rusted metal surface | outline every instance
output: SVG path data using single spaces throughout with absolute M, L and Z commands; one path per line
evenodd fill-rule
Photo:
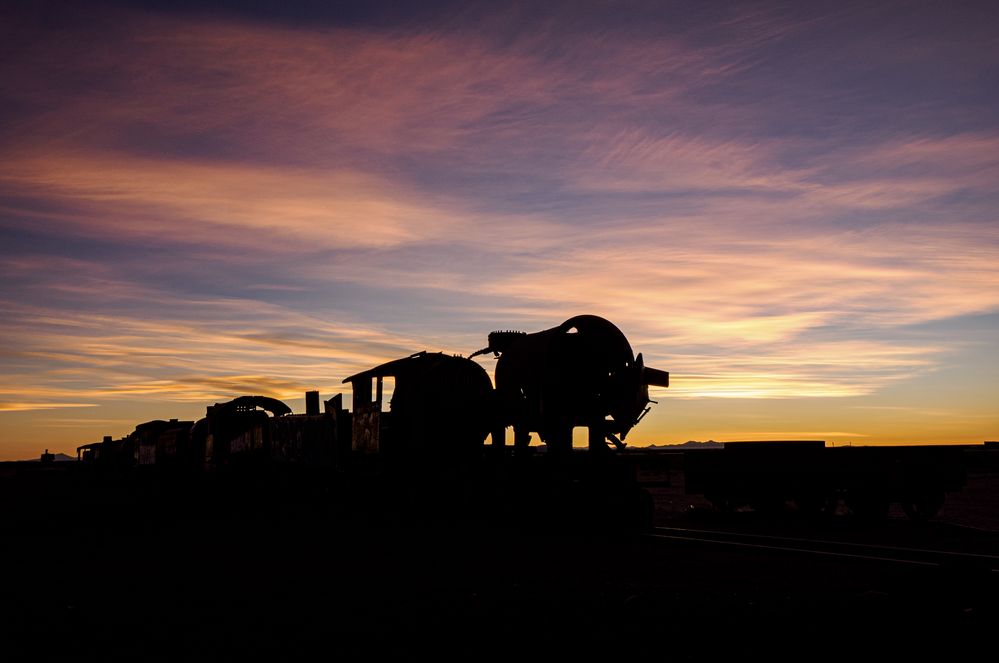
M 141 466 L 150 466 L 156 464 L 156 442 L 151 440 L 143 440 L 139 443 L 138 450 L 138 464 Z
M 293 415 L 282 417 L 275 417 L 269 420 L 269 429 L 270 446 L 268 458 L 275 461 L 289 463 L 302 463 L 320 466 L 331 466 L 335 463 L 336 455 L 338 421 L 335 411 L 322 415 Z
M 353 413 L 352 436 L 352 451 L 361 454 L 373 454 L 378 452 L 380 448 L 380 424 L 381 414 L 379 405 L 375 403 L 361 405 L 355 405 Z
M 229 442 L 229 451 L 230 455 L 240 454 L 263 450 L 265 442 L 267 429 L 262 422 L 254 425 L 249 429 L 232 437 Z

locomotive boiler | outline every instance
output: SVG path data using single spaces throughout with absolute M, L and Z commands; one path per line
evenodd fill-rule
M 564 454 L 571 450 L 573 427 L 587 427 L 590 451 L 602 451 L 608 441 L 621 449 L 628 433 L 649 410 L 649 386 L 669 387 L 669 376 L 667 372 L 644 366 L 642 353 L 635 356 L 624 334 L 608 320 L 594 315 L 582 315 L 568 319 L 557 327 L 530 334 L 512 331 L 499 331 L 489 334 L 487 347 L 473 353 L 472 357 L 491 352 L 498 357 L 495 371 L 496 393 L 496 427 L 493 440 L 502 439 L 502 428 L 513 426 L 515 447 L 528 446 L 531 432 L 537 432 L 551 453 Z
M 394 460 L 441 463 L 474 459 L 480 451 L 494 417 L 495 399 L 489 377 L 482 367 L 466 358 L 438 353 L 421 352 L 404 358 L 388 362 L 346 378 L 343 382 L 351 384 L 353 389 L 352 450 L 359 453 L 381 453 Z M 388 411 L 384 411 L 383 386 L 386 378 L 394 379 L 394 388 Z

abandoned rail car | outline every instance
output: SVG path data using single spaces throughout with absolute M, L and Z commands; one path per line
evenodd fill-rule
M 936 515 L 948 492 L 960 489 L 966 482 L 963 448 L 954 446 L 903 446 L 827 447 L 824 441 L 726 442 L 722 449 L 703 449 L 684 453 L 685 491 L 689 494 L 702 494 L 718 508 L 729 511 L 746 505 L 760 512 L 777 512 L 792 504 L 800 511 L 807 513 L 827 512 L 844 502 L 854 514 L 867 519 L 885 517 L 892 503 L 900 504 L 907 514 L 915 520 L 926 520 Z

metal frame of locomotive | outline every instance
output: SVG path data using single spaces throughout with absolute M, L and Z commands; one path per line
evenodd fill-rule
M 353 412 L 345 411 L 339 394 L 320 405 L 318 392 L 306 392 L 306 414 L 295 415 L 282 401 L 261 396 L 245 396 L 207 407 L 206 416 L 197 422 L 155 421 L 140 424 L 130 436 L 79 447 L 77 456 L 87 464 L 110 468 L 135 468 L 175 476 L 198 472 L 225 476 L 276 466 L 317 470 L 340 488 L 390 500 L 432 496 L 440 503 L 468 500 L 497 506 L 520 504 L 525 511 L 549 506 L 560 516 L 570 514 L 646 522 L 651 518 L 651 499 L 637 484 L 634 466 L 613 452 L 649 409 L 649 385 L 668 387 L 669 373 L 645 367 L 641 353 L 636 357 L 621 330 L 601 317 L 585 315 L 572 318 L 557 327 L 532 334 L 505 331 L 490 333 L 487 347 L 468 357 L 422 352 L 386 363 L 346 378 L 353 390 Z M 588 453 L 572 454 L 572 429 L 583 425 L 589 429 Z M 491 351 L 498 357 L 494 388 L 485 370 L 471 358 Z M 388 408 L 383 407 L 384 379 L 394 378 L 394 391 Z M 529 446 L 533 432 L 545 443 L 545 454 Z M 513 427 L 513 448 L 505 446 L 506 429 Z

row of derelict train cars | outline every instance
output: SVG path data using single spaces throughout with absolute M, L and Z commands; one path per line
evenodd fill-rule
M 917 521 L 934 517 L 946 494 L 965 485 L 964 448 L 944 446 L 876 447 L 828 447 L 820 441 L 727 442 L 724 447 L 682 452 L 625 447 L 626 434 L 650 411 L 649 387 L 669 387 L 669 373 L 645 366 L 618 327 L 598 316 L 584 315 L 537 333 L 500 331 L 489 334 L 487 347 L 467 357 L 422 352 L 374 367 L 343 380 L 352 386 L 352 410 L 345 410 L 341 393 L 321 403 L 318 392 L 306 392 L 306 413 L 297 415 L 279 399 L 250 395 L 209 406 L 200 421 L 154 420 L 139 425 L 127 436 L 79 446 L 78 468 L 95 476 L 130 476 L 133 481 L 185 486 L 206 484 L 260 488 L 262 478 L 282 477 L 284 489 L 319 488 L 319 494 L 358 509 L 418 509 L 429 513 L 459 512 L 472 517 L 494 516 L 639 528 L 652 524 L 655 504 L 649 489 L 683 481 L 685 493 L 703 495 L 719 509 L 816 514 L 848 511 L 865 520 L 884 516 L 894 501 Z M 497 356 L 494 382 L 472 357 L 487 353 Z M 573 448 L 573 429 L 587 429 L 585 448 Z M 388 407 L 383 407 L 383 387 L 394 386 Z M 531 445 L 535 433 L 543 444 Z

